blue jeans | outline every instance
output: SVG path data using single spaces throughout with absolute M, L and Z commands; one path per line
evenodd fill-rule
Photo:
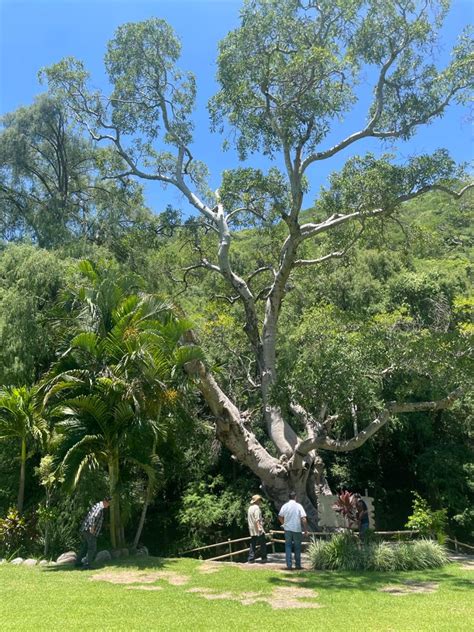
M 302 534 L 301 532 L 297 532 L 285 530 L 285 545 L 286 565 L 288 569 L 292 569 L 292 544 L 294 545 L 294 549 L 295 563 L 296 568 L 301 568 L 301 552 Z

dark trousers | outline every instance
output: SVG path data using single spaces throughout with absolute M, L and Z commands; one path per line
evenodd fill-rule
M 77 565 L 81 565 L 81 562 L 85 566 L 90 566 L 92 563 L 94 561 L 97 549 L 97 537 L 91 533 L 87 531 L 81 532 L 81 537 L 82 541 L 80 551 L 77 560 Z
M 367 536 L 367 532 L 369 528 L 369 522 L 364 522 L 360 524 L 359 529 L 359 536 L 360 540 L 365 541 L 365 540 Z
M 249 552 L 248 561 L 251 562 L 255 561 L 257 550 L 257 545 L 259 545 L 260 556 L 262 560 L 267 560 L 267 552 L 266 539 L 265 534 L 261 534 L 256 536 L 251 536 Z

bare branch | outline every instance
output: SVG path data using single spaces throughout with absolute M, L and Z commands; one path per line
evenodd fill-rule
M 295 261 L 294 266 L 297 267 L 307 266 L 314 265 L 321 263 L 330 259 L 343 257 L 346 251 L 336 251 L 315 259 L 304 260 L 304 259 Z
M 230 296 L 220 295 L 214 295 L 214 298 L 217 299 L 224 300 L 230 304 L 232 305 L 238 301 L 242 299 L 241 298 L 240 296 L 228 297 Z
M 324 449 L 336 452 L 345 452 L 354 450 L 362 445 L 388 422 L 392 414 L 399 413 L 422 411 L 430 411 L 446 409 L 452 406 L 455 401 L 463 394 L 463 389 L 459 388 L 450 393 L 446 398 L 436 401 L 414 402 L 401 403 L 393 402 L 388 405 L 367 427 L 351 439 L 344 441 L 335 440 L 325 435 L 319 436 L 314 439 L 307 439 L 301 442 L 296 449 L 296 453 L 302 456 L 315 449 Z

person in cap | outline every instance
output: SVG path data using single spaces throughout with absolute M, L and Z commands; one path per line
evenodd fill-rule
M 281 507 L 278 517 L 280 522 L 283 526 L 285 534 L 285 547 L 286 565 L 288 570 L 292 570 L 292 545 L 294 545 L 294 549 L 295 565 L 296 569 L 301 569 L 301 558 L 302 530 L 307 536 L 307 518 L 306 513 L 302 505 L 296 501 L 296 493 L 292 491 L 289 495 L 289 501 Z
M 80 551 L 75 565 L 80 566 L 84 569 L 88 569 L 94 560 L 97 548 L 97 539 L 100 533 L 102 527 L 104 514 L 105 510 L 110 506 L 110 498 L 106 497 L 101 501 L 93 505 L 86 516 L 82 524 L 80 532 L 82 542 Z
M 260 505 L 262 500 L 261 495 L 254 495 L 251 499 L 247 515 L 249 531 L 251 538 L 248 559 L 248 563 L 254 563 L 256 558 L 257 546 L 259 546 L 260 557 L 262 563 L 266 563 L 267 559 L 266 537 L 264 529 L 262 513 Z

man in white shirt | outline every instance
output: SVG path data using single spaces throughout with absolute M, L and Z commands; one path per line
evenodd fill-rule
M 261 562 L 266 564 L 267 558 L 266 539 L 263 523 L 263 519 L 260 504 L 262 500 L 262 497 L 258 495 L 254 495 L 251 499 L 251 503 L 248 510 L 248 525 L 251 538 L 248 559 L 248 563 L 254 563 L 255 561 L 257 545 L 259 545 L 260 551 Z
M 286 566 L 290 571 L 292 568 L 292 543 L 294 546 L 295 565 L 296 569 L 301 569 L 301 554 L 302 532 L 307 536 L 307 520 L 306 513 L 302 505 L 296 502 L 296 492 L 290 492 L 289 496 L 290 500 L 281 507 L 278 518 L 284 529 L 285 533 L 285 544 Z

